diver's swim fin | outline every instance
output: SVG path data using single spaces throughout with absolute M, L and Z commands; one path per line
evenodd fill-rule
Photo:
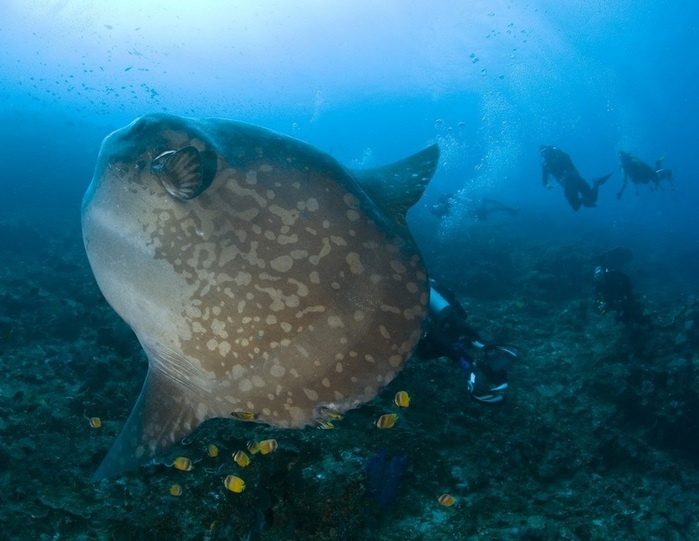
M 596 186 L 600 186 L 606 183 L 609 178 L 611 177 L 612 173 L 606 175 L 605 176 L 599 177 L 593 180 L 593 185 Z
M 662 165 L 665 158 L 665 154 L 664 153 L 661 157 L 656 160 L 656 170 L 659 170 L 663 168 L 663 166 Z

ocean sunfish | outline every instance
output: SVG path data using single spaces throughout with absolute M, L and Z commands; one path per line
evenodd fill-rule
M 216 417 L 249 420 L 277 427 L 298 428 L 321 422 L 331 411 L 340 413 L 369 401 L 400 371 L 420 337 L 429 294 L 426 270 L 405 222 L 406 210 L 417 202 L 436 169 L 439 151 L 434 145 L 390 166 L 354 171 L 345 168 L 329 155 L 301 141 L 252 125 L 221 119 L 192 119 L 163 114 L 142 116 L 103 141 L 93 178 L 82 203 L 82 226 L 85 248 L 98 285 L 109 303 L 134 331 L 147 355 L 150 368 L 141 394 L 119 437 L 92 478 L 98 480 L 136 467 L 195 430 L 205 420 Z

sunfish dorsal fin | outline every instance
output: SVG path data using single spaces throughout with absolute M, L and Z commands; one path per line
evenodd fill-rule
M 204 419 L 196 415 L 195 406 L 185 394 L 181 386 L 171 379 L 166 372 L 159 369 L 162 364 L 152 362 L 151 352 L 144 346 L 149 357 L 149 371 L 138 399 L 127 421 L 117 439 L 91 479 L 96 481 L 126 472 L 146 463 L 170 446 L 178 442 L 197 428 Z
M 382 167 L 370 169 L 355 170 L 351 171 L 376 204 L 397 223 L 404 227 L 408 209 L 417 203 L 435 172 L 438 164 L 439 154 L 439 147 L 435 144 L 404 159 Z

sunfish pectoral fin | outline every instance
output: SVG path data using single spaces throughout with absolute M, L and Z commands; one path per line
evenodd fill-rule
M 166 190 L 175 198 L 181 201 L 187 201 L 193 199 L 200 193 L 203 183 L 202 161 L 198 150 L 192 146 L 188 146 L 175 151 L 167 151 L 162 153 L 154 159 L 151 165 L 152 171 L 157 174 Z
M 107 455 L 91 478 L 92 482 L 120 474 L 144 464 L 167 448 L 195 430 L 201 422 L 195 415 L 191 402 L 184 397 L 180 388 L 168 380 L 164 374 L 150 370 L 138 399 L 124 427 Z
M 405 225 L 406 211 L 419 200 L 437 168 L 439 157 L 439 147 L 435 144 L 404 159 L 388 165 L 373 169 L 353 170 L 352 172 L 377 205 L 400 225 Z

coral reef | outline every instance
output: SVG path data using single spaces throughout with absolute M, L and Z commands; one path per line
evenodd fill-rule
M 0 520 L 6 538 L 48 540 L 192 539 L 327 540 L 380 539 L 493 539 L 516 540 L 581 539 L 689 539 L 699 537 L 695 494 L 699 491 L 699 353 L 699 301 L 685 284 L 677 294 L 654 295 L 652 276 L 644 277 L 641 302 L 654 323 L 641 348 L 613 316 L 593 310 L 591 258 L 605 246 L 577 247 L 517 240 L 518 252 L 506 235 L 471 241 L 480 256 L 469 263 L 469 277 L 456 289 L 474 324 L 490 341 L 515 344 L 523 354 L 510 372 L 510 389 L 502 406 L 483 406 L 469 398 L 466 373 L 445 359 L 414 359 L 374 402 L 349 413 L 330 430 L 285 431 L 227 420 L 213 420 L 150 465 L 121 477 L 92 484 L 89 479 L 127 417 L 145 375 L 146 361 L 134 336 L 102 299 L 89 271 L 75 222 L 49 228 L 51 236 L 25 223 L 0 223 L 0 241 L 6 264 L 0 268 L 0 481 L 3 497 Z M 249 441 L 275 438 L 280 446 L 273 454 L 252 456 L 250 465 L 243 469 L 230 458 Z M 402 408 L 395 427 L 379 431 L 373 424 L 380 414 L 397 411 L 392 396 L 403 389 L 413 397 L 409 408 Z M 239 494 L 226 491 L 222 480 L 231 473 L 245 479 L 246 490 Z M 179 471 L 169 466 L 178 455 L 192 459 L 192 471 Z M 446 508 L 437 501 L 444 492 L 454 495 L 456 504 Z M 206 453 L 210 442 L 219 446 L 218 457 Z M 181 496 L 170 495 L 173 483 L 182 486 Z M 92 428 L 89 418 L 100 417 L 101 428 Z

